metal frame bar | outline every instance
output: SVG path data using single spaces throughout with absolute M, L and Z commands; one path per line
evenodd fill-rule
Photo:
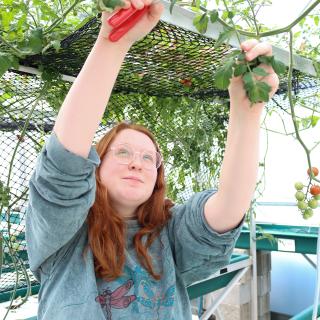
M 248 258 L 237 262 L 232 263 L 219 270 L 210 276 L 200 281 L 194 282 L 190 285 L 192 286 L 214 278 L 216 278 L 223 275 L 239 270 L 249 267 L 252 263 L 252 260 L 249 256 Z
M 246 267 L 242 269 L 238 271 L 238 272 L 234 277 L 224 289 L 221 294 L 211 306 L 205 312 L 200 318 L 200 320 L 208 320 L 209 318 L 215 311 L 219 305 L 228 294 L 233 288 L 234 286 L 243 276 L 249 269 L 251 267 Z
M 257 296 L 258 298 L 257 287 L 257 258 L 256 237 L 256 224 L 253 210 L 251 207 L 250 212 L 250 255 L 252 258 L 252 271 L 251 292 L 251 319 L 254 320 L 258 319 L 258 303 Z
M 312 320 L 316 320 L 317 318 L 318 306 L 319 302 L 320 290 L 320 226 L 318 229 L 317 248 L 317 264 L 316 283 L 316 287 L 315 292 L 313 309 Z

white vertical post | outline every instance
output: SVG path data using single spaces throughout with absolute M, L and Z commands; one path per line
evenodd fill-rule
M 320 227 L 318 227 L 317 249 L 317 269 L 316 278 L 316 287 L 314 301 L 313 311 L 312 320 L 316 320 L 317 319 L 318 307 L 319 303 L 320 287 Z
M 253 207 L 251 204 L 250 211 L 250 254 L 252 258 L 252 271 L 251 292 L 251 320 L 255 320 L 258 319 L 258 309 L 257 300 L 258 296 L 257 291 L 257 263 L 256 242 L 256 224 L 254 216 Z

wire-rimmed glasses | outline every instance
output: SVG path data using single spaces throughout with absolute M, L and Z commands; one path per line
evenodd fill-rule
M 120 164 L 126 164 L 126 165 L 130 163 L 134 160 L 136 154 L 139 154 L 141 163 L 144 168 L 150 170 L 156 168 L 157 170 L 160 166 L 162 162 L 162 158 L 159 152 L 155 151 L 145 150 L 140 151 L 142 152 L 136 151 L 134 151 L 132 147 L 130 145 L 126 144 L 120 144 L 110 148 L 111 153 L 113 158 Z

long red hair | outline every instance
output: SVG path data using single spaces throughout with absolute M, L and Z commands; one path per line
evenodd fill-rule
M 96 194 L 95 201 L 89 212 L 87 220 L 88 226 L 88 242 L 94 256 L 95 274 L 99 277 L 109 281 L 114 280 L 122 275 L 125 262 L 126 226 L 124 219 L 114 210 L 111 204 L 107 189 L 102 183 L 100 179 L 100 165 L 96 170 Z M 160 232 L 171 216 L 169 209 L 173 204 L 169 199 L 165 199 L 165 190 L 164 167 L 162 162 L 158 169 L 157 178 L 153 192 L 149 199 L 138 207 L 136 213 L 138 222 L 141 226 L 140 230 L 135 234 L 133 240 L 138 259 L 142 265 L 154 279 L 159 280 L 162 276 L 154 272 L 151 259 L 147 251 L 150 246 Z M 121 122 L 110 130 L 96 145 L 96 149 L 101 161 L 104 157 L 110 145 L 120 131 L 127 129 L 132 129 L 138 131 L 147 135 L 153 142 L 157 151 L 160 152 L 159 148 L 153 135 L 149 130 L 140 125 Z M 145 244 L 142 242 L 144 236 L 146 239 Z

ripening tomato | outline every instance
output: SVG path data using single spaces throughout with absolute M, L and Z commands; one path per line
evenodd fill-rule
M 310 192 L 311 194 L 315 196 L 320 194 L 320 186 L 318 185 L 313 185 L 312 187 L 311 185 Z
M 192 80 L 189 78 L 185 78 L 187 79 L 180 79 L 179 82 L 183 85 L 187 87 L 191 87 L 192 85 Z
M 314 175 L 314 176 L 318 176 L 319 172 L 319 171 L 317 167 L 313 167 L 311 168 Z M 307 173 L 310 177 L 310 170 L 308 167 Z

